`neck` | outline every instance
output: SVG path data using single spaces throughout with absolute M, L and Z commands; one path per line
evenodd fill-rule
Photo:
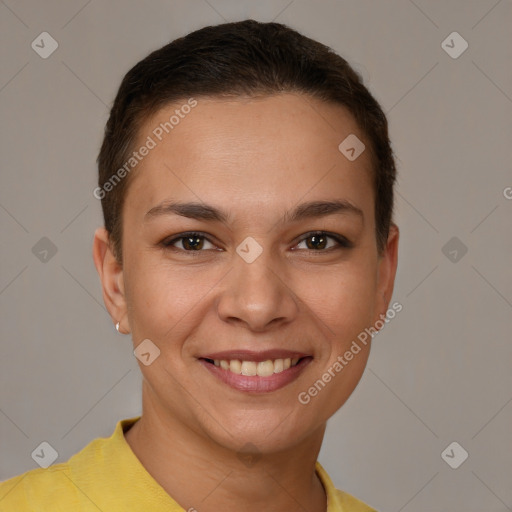
M 275 453 L 247 455 L 238 454 L 220 445 L 203 433 L 194 431 L 168 415 L 156 413 L 154 407 L 149 410 L 145 408 L 141 418 L 124 436 L 134 453 L 148 472 L 169 495 L 186 510 L 208 512 L 223 510 L 243 510 L 247 512 L 266 510 L 277 512 L 293 510 L 307 510 L 313 512 L 325 512 L 327 508 L 325 491 L 315 471 L 316 462 L 325 430 L 325 425 L 311 436 L 291 448 Z

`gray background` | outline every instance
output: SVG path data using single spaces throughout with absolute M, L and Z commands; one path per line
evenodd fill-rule
M 118 336 L 105 309 L 90 250 L 94 229 L 102 223 L 100 204 L 91 194 L 96 184 L 96 158 L 108 112 L 122 77 L 138 60 L 170 40 L 205 25 L 247 18 L 285 23 L 332 47 L 354 65 L 387 112 L 399 167 L 396 220 L 401 229 L 399 266 L 393 301 L 402 303 L 404 309 L 375 339 L 366 374 L 347 404 L 330 420 L 320 459 L 337 485 L 383 511 L 512 511 L 512 373 L 511 312 L 512 308 L 511 243 L 512 182 L 511 163 L 512 107 L 512 3 L 506 0 L 458 1 L 309 1 L 170 0 L 153 2 L 84 0 L 63 1 L 9 0 L 0 1 L 0 114 L 3 121 L 0 140 L 2 175 L 0 214 L 2 244 L 0 284 L 2 355 L 0 359 L 0 480 L 37 467 L 30 454 L 44 440 L 59 452 L 58 463 L 66 460 L 94 438 L 110 436 L 117 421 L 141 413 L 141 378 L 129 337 Z M 30 46 L 42 31 L 48 31 L 60 46 L 44 60 Z M 452 469 L 440 455 L 455 440 L 470 454 L 458 469 Z M 470 44 L 467 50 L 454 60 L 440 45 L 455 30 Z M 57 248 L 55 255 L 42 253 L 48 243 L 40 238 L 47 237 Z

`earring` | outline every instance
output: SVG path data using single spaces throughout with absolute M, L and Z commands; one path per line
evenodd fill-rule
M 128 333 L 121 332 L 120 329 L 120 321 L 118 321 L 115 326 L 116 329 L 119 334 L 124 335 L 129 334 L 129 330 Z

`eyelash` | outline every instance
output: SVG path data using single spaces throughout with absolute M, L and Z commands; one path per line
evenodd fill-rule
M 324 252 L 328 253 L 333 250 L 342 249 L 349 249 L 353 247 L 352 242 L 340 235 L 324 231 L 315 231 L 307 233 L 299 240 L 298 245 L 312 236 L 325 236 L 333 239 L 338 243 L 338 247 L 331 247 L 327 249 L 316 250 L 312 249 L 306 249 L 306 251 L 319 253 Z M 208 242 L 213 243 L 205 233 L 193 231 L 195 232 L 183 232 L 171 239 L 166 239 L 160 243 L 166 250 L 175 250 L 188 253 L 200 253 L 206 251 L 202 249 L 195 251 L 178 248 L 173 246 L 174 243 L 183 239 L 196 237 L 205 238 Z

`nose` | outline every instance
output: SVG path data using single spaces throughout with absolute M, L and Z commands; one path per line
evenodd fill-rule
M 235 253 L 234 260 L 234 268 L 228 274 L 221 294 L 217 304 L 219 317 L 226 322 L 243 324 L 248 329 L 255 332 L 261 332 L 290 322 L 297 317 L 299 310 L 299 305 L 286 272 L 269 252 L 264 250 L 260 256 L 252 263 L 248 263 Z

